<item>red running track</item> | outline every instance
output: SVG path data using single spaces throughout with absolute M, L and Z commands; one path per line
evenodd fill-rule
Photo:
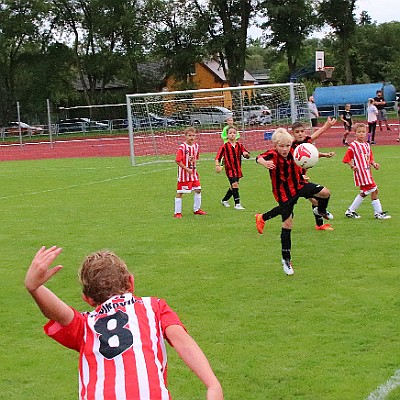
M 21 160 L 29 160 L 59 158 L 109 157 L 122 156 L 130 156 L 128 135 L 123 137 L 79 139 L 80 140 L 59 140 L 52 143 L 42 142 L 19 144 L 0 144 L 0 161 Z M 152 138 L 144 136 L 136 136 L 134 145 L 136 157 L 148 154 L 155 154 L 154 148 L 156 148 L 159 155 L 175 154 L 178 146 L 184 138 L 183 133 L 164 133 Z M 264 140 L 264 132 L 274 130 L 268 127 L 260 127 L 244 133 L 241 139 L 249 151 L 258 151 L 271 148 L 271 140 Z M 338 123 L 328 130 L 316 141 L 316 145 L 321 148 L 332 148 L 342 146 L 342 133 L 344 128 Z M 216 152 L 221 144 L 220 131 L 200 133 L 198 139 L 202 153 Z M 391 131 L 386 131 L 385 127 L 382 132 L 377 129 L 376 138 L 377 145 L 393 145 L 398 143 L 396 140 L 399 134 L 399 126 L 397 121 L 390 121 Z M 348 139 L 352 141 L 355 134 L 350 134 Z

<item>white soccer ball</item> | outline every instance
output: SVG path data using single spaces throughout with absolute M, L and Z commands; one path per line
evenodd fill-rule
M 304 143 L 297 146 L 294 151 L 293 155 L 295 163 L 302 168 L 307 169 L 312 167 L 316 165 L 319 159 L 319 152 L 317 148 L 313 144 L 309 143 Z

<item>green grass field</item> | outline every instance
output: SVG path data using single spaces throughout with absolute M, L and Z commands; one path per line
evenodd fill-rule
M 64 249 L 58 261 L 66 267 L 47 285 L 65 301 L 82 311 L 89 308 L 81 299 L 76 268 L 87 253 L 106 248 L 113 250 L 125 260 L 134 274 L 137 296 L 153 295 L 165 298 L 206 353 L 224 388 L 226 399 L 260 400 L 273 399 L 323 400 L 364 399 L 400 369 L 399 344 L 399 246 L 400 192 L 397 171 L 399 163 L 399 146 L 374 147 L 375 157 L 382 167 L 373 174 L 379 186 L 383 208 L 391 213 L 392 220 L 375 220 L 369 198 L 360 208 L 361 220 L 348 220 L 343 214 L 357 193 L 350 169 L 341 163 L 345 149 L 339 147 L 336 158 L 323 160 L 309 172 L 312 181 L 324 184 L 333 191 L 329 210 L 335 215 L 333 232 L 315 230 L 309 202 L 301 198 L 295 210 L 295 225 L 292 237 L 293 278 L 285 276 L 280 263 L 280 218 L 268 221 L 263 236 L 256 232 L 253 215 L 275 206 L 267 171 L 253 161 L 244 161 L 240 190 L 244 211 L 223 208 L 219 202 L 227 188 L 226 175 L 214 173 L 214 161 L 201 161 L 198 166 L 203 188 L 203 208 L 210 214 L 204 217 L 192 215 L 193 196 L 185 195 L 183 201 L 183 220 L 172 218 L 176 180 L 175 163 L 161 163 L 131 168 L 128 158 L 65 159 L 12 162 L 2 162 L 1 228 L 2 260 L 0 265 L 1 281 L 2 372 L 0 380 L 0 400 L 77 399 L 78 354 L 62 347 L 45 336 L 41 327 L 46 322 L 23 286 L 25 272 L 34 254 L 41 245 L 59 245 Z M 169 386 L 174 400 L 205 400 L 205 391 L 201 383 L 169 347 Z M 373 399 L 400 399 L 400 388 L 395 388 L 386 396 Z

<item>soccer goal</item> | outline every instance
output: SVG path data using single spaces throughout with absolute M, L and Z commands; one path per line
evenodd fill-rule
M 266 141 L 270 139 L 272 130 L 279 126 L 287 127 L 296 121 L 310 122 L 307 104 L 307 95 L 305 86 L 298 83 L 278 84 L 207 89 L 126 95 L 131 161 L 132 166 L 172 159 L 166 155 L 174 154 L 178 146 L 183 140 L 185 128 L 189 126 L 196 126 L 198 133 L 198 141 L 201 146 L 202 153 L 213 153 L 217 151 L 221 143 L 220 133 L 228 118 L 232 117 L 241 134 L 241 139 L 249 150 L 261 150 L 268 146 Z

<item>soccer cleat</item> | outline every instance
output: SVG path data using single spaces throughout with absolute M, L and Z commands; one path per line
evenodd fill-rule
M 318 210 L 318 207 L 316 207 L 313 209 L 314 215 L 322 217 L 327 220 L 332 220 L 334 218 L 332 214 L 328 211 L 326 210 L 324 214 L 320 214 Z
M 283 259 L 282 260 L 282 266 L 285 273 L 289 276 L 294 274 L 294 269 L 293 271 L 292 263 L 287 261 Z
M 353 212 L 348 209 L 345 213 L 345 216 L 349 218 L 356 219 L 358 219 L 362 217 L 355 212 Z
M 376 213 L 375 216 L 376 219 L 391 219 L 391 217 L 387 212 L 383 212 L 381 213 Z
M 245 208 L 239 203 L 237 204 L 235 204 L 234 209 L 239 210 L 244 210 Z
M 208 214 L 204 211 L 200 209 L 196 210 L 198 211 L 194 211 L 194 214 L 197 215 L 206 215 Z
M 226 208 L 230 207 L 230 205 L 228 201 L 221 200 L 221 204 L 225 207 L 228 207 Z
M 329 224 L 324 224 L 320 226 L 316 225 L 315 229 L 318 230 L 329 230 L 331 231 L 335 229 Z
M 174 218 L 178 218 L 178 219 L 182 218 L 182 214 L 180 213 L 175 213 L 174 216 Z
M 265 222 L 262 217 L 262 214 L 256 214 L 255 217 L 256 223 L 256 227 L 259 233 L 261 234 L 263 233 L 264 225 L 265 227 Z

